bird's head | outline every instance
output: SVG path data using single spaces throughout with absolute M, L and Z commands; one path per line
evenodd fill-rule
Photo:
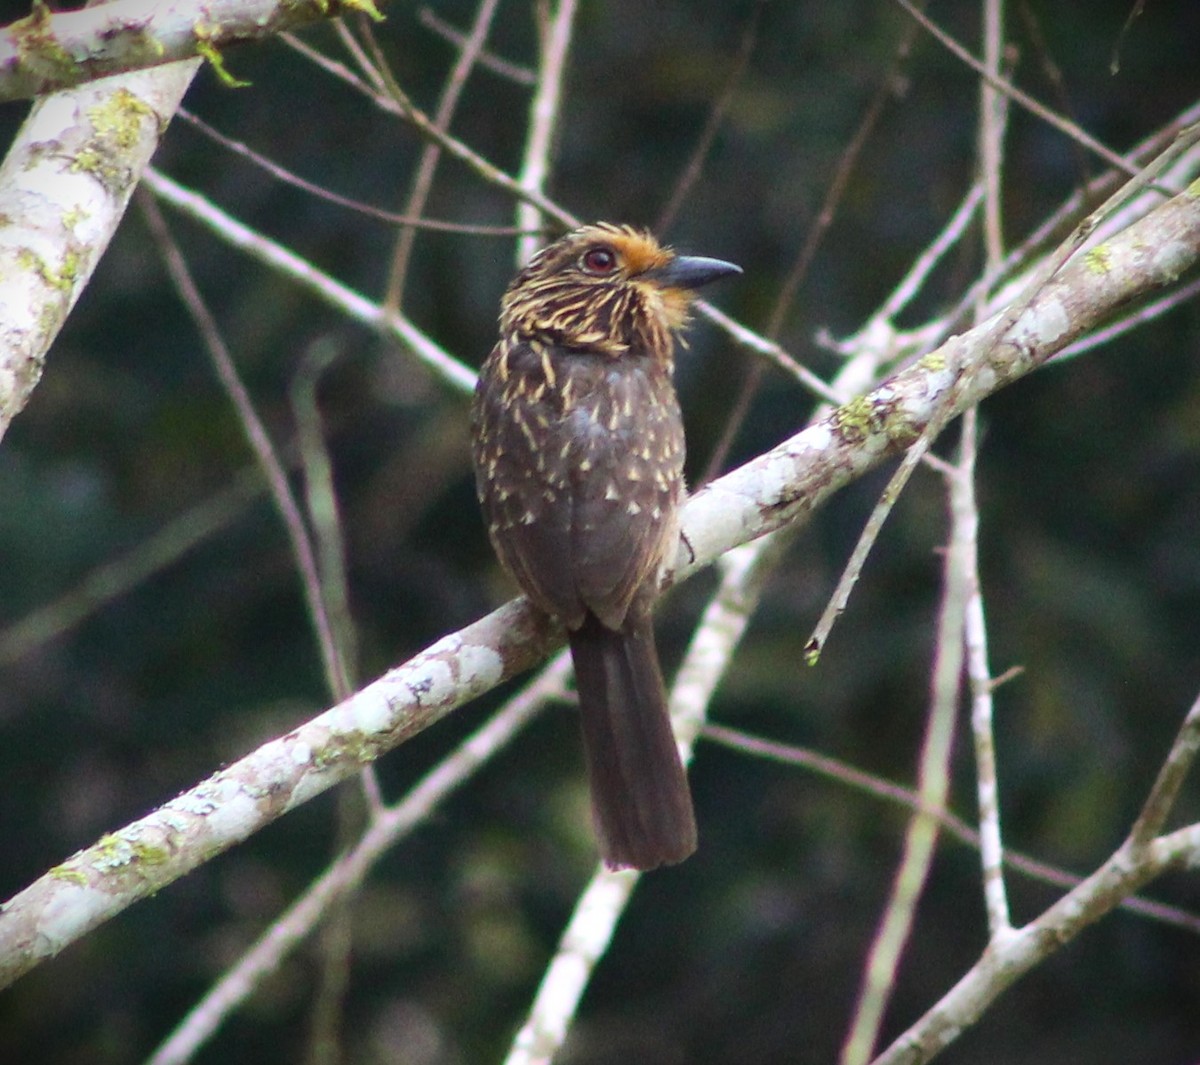
M 576 229 L 538 252 L 512 282 L 502 301 L 501 332 L 548 342 L 570 350 L 598 352 L 616 357 L 638 350 L 671 358 L 671 336 L 684 326 L 696 288 L 724 276 L 742 272 L 738 266 L 720 260 L 678 255 L 647 232 L 599 222 Z

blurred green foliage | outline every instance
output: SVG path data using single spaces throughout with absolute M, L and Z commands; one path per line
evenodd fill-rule
M 980 472 L 983 568 L 994 670 L 1025 669 L 998 693 L 998 741 L 1008 842 L 1069 869 L 1090 870 L 1123 836 L 1200 682 L 1200 313 L 1193 304 L 1080 359 L 1048 368 L 984 404 Z M 181 558 L 62 634 L 0 664 L 0 896 L 330 703 L 286 538 L 263 493 Z M 849 1019 L 863 959 L 897 858 L 904 816 L 821 779 L 701 743 L 693 774 L 703 845 L 694 860 L 645 879 L 586 1000 L 568 1063 L 833 1061 Z M 0 633 L 224 487 L 252 462 L 242 433 L 135 206 L 50 355 L 44 379 L 0 448 Z M 345 1036 L 348 1062 L 494 1062 L 512 1036 L 593 858 L 575 721 L 561 708 L 543 719 L 382 864 L 356 902 Z M 289 388 L 315 345 L 339 353 L 320 390 L 345 527 L 362 681 L 507 598 L 475 509 L 466 442 L 466 404 L 408 357 L 168 210 L 167 216 L 277 444 L 293 441 Z M 770 583 L 746 642 L 712 709 L 721 722 L 817 749 L 910 783 L 923 727 L 945 517 L 937 477 L 920 473 L 901 502 L 818 669 L 803 668 L 800 651 L 883 480 L 868 477 L 822 511 Z M 842 4 L 765 3 L 752 57 L 699 179 L 665 238 L 747 268 L 713 298 L 749 325 L 761 326 L 814 220 L 841 154 L 892 59 L 904 18 L 893 4 L 855 0 Z M 328 795 L 106 925 L 0 996 L 0 1061 L 114 1065 L 141 1060 L 215 978 L 331 858 L 337 801 Z M 576 24 L 551 193 L 577 215 L 652 225 L 669 199 L 724 81 L 755 3 L 584 3 Z M 812 341 L 818 327 L 848 333 L 879 303 L 953 210 L 973 177 L 977 103 L 975 77 L 922 35 L 785 323 L 781 341 L 823 375 L 838 363 Z M 955 1063 L 1194 1061 L 1200 1045 L 1200 942 L 1193 934 L 1117 913 L 1026 979 L 944 1058 Z M 1026 2 L 1011 9 L 1017 82 L 1122 151 L 1200 97 L 1200 6 L 1191 0 L 1150 3 L 1121 39 L 1131 2 Z M 334 191 L 399 211 L 423 148 L 416 135 L 280 43 L 228 51 L 227 67 L 253 87 L 234 91 L 202 73 L 185 106 L 232 138 Z M 394 231 L 282 184 L 176 120 L 155 164 L 368 296 L 383 293 Z M 420 233 L 404 309 L 448 350 L 477 366 L 492 343 L 498 298 L 513 268 L 512 239 Z M 947 843 L 937 862 L 888 1024 L 894 1034 L 952 984 L 985 943 L 976 857 Z M 229 1063 L 301 1061 L 317 967 L 306 946 L 199 1059 Z M 1057 133 L 1014 109 L 1004 177 L 1007 238 L 1017 242 L 1080 182 L 1080 154 Z M 694 476 L 705 468 L 750 358 L 701 324 L 679 371 Z M 480 68 L 469 79 L 452 132 L 503 168 L 515 170 L 522 154 L 529 90 Z M 377 34 L 402 86 L 432 111 L 455 51 L 420 23 L 417 8 L 393 2 Z M 769 371 L 729 459 L 735 465 L 802 426 L 811 401 L 789 380 Z M 378 767 L 387 796 L 397 796 L 501 699 L 497 693 L 390 754 Z M 444 159 L 427 210 L 433 218 L 510 225 L 512 201 Z M 532 4 L 503 0 L 488 48 L 527 66 L 537 60 Z M 712 581 L 703 577 L 672 594 L 659 613 L 664 658 L 676 662 Z M 953 302 L 980 265 L 973 249 L 942 268 L 917 312 Z M 976 4 L 932 5 L 933 16 L 975 48 Z M 1056 893 L 1012 877 L 1016 917 L 1037 914 Z M 971 817 L 973 776 L 965 737 L 956 761 L 955 808 Z M 1159 896 L 1200 909 L 1195 876 L 1155 887 Z M 474 3 L 437 3 L 442 20 L 469 26 Z M 338 55 L 333 30 L 317 27 L 304 40 Z M 0 118 L 13 131 L 24 111 L 11 105 Z M 1181 813 L 1200 814 L 1193 786 Z

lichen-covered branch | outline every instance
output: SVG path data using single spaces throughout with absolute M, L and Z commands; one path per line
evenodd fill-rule
M 767 533 L 823 503 L 829 494 L 912 445 L 935 416 L 948 392 L 954 390 L 952 413 L 959 413 L 1040 366 L 1117 311 L 1174 282 L 1200 260 L 1200 184 L 1200 180 L 1118 234 L 1074 256 L 1039 293 L 996 344 L 984 344 L 1003 311 L 948 341 L 913 365 L 767 453 L 700 490 L 689 501 L 685 514 L 687 540 L 678 557 L 679 571 L 709 563 L 729 547 Z
M 562 637 L 550 622 L 515 601 L 468 627 L 441 640 L 326 712 L 260 748 L 139 820 L 107 836 L 57 866 L 6 903 L 0 913 L 0 986 L 5 986 L 132 903 L 155 892 L 343 779 L 436 721 L 456 707 L 539 661 Z
M 0 438 L 25 403 L 41 375 L 46 352 L 86 284 L 125 211 L 130 195 L 196 70 L 196 60 L 107 79 L 70 91 L 55 94 L 36 103 L 0 168 Z
M 222 64 L 222 50 L 230 44 L 264 39 L 284 30 L 358 9 L 379 18 L 373 0 L 204 0 L 117 0 L 73 11 L 53 13 L 43 4 L 36 4 L 31 15 L 0 29 L 0 101 L 29 98 L 73 87 L 103 77 L 195 58 L 208 58 L 221 77 L 232 80 Z

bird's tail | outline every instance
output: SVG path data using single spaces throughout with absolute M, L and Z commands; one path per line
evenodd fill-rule
M 590 613 L 582 626 L 568 634 L 575 668 L 594 821 L 602 855 L 608 867 L 646 869 L 682 861 L 696 849 L 696 827 L 690 790 L 673 734 L 649 615 L 629 619 L 626 630 L 611 630 Z

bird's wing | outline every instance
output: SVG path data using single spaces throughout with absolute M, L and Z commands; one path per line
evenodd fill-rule
M 501 343 L 494 349 L 479 379 L 492 381 L 492 387 L 478 387 L 472 409 L 472 433 L 478 493 L 490 537 L 500 559 L 528 597 L 542 609 L 559 617 L 570 628 L 582 623 L 585 611 L 572 578 L 571 488 L 567 472 L 569 452 L 562 454 L 566 432 L 546 374 L 554 369 L 526 342 Z
M 620 370 L 610 368 L 592 403 L 581 402 L 571 415 L 576 423 L 572 436 L 580 450 L 571 467 L 574 505 L 571 531 L 573 576 L 580 600 L 609 628 L 620 628 L 635 598 L 649 603 L 655 596 L 664 555 L 674 558 L 677 535 L 677 508 L 682 490 L 684 440 L 677 400 L 664 371 L 649 360 L 624 355 Z

